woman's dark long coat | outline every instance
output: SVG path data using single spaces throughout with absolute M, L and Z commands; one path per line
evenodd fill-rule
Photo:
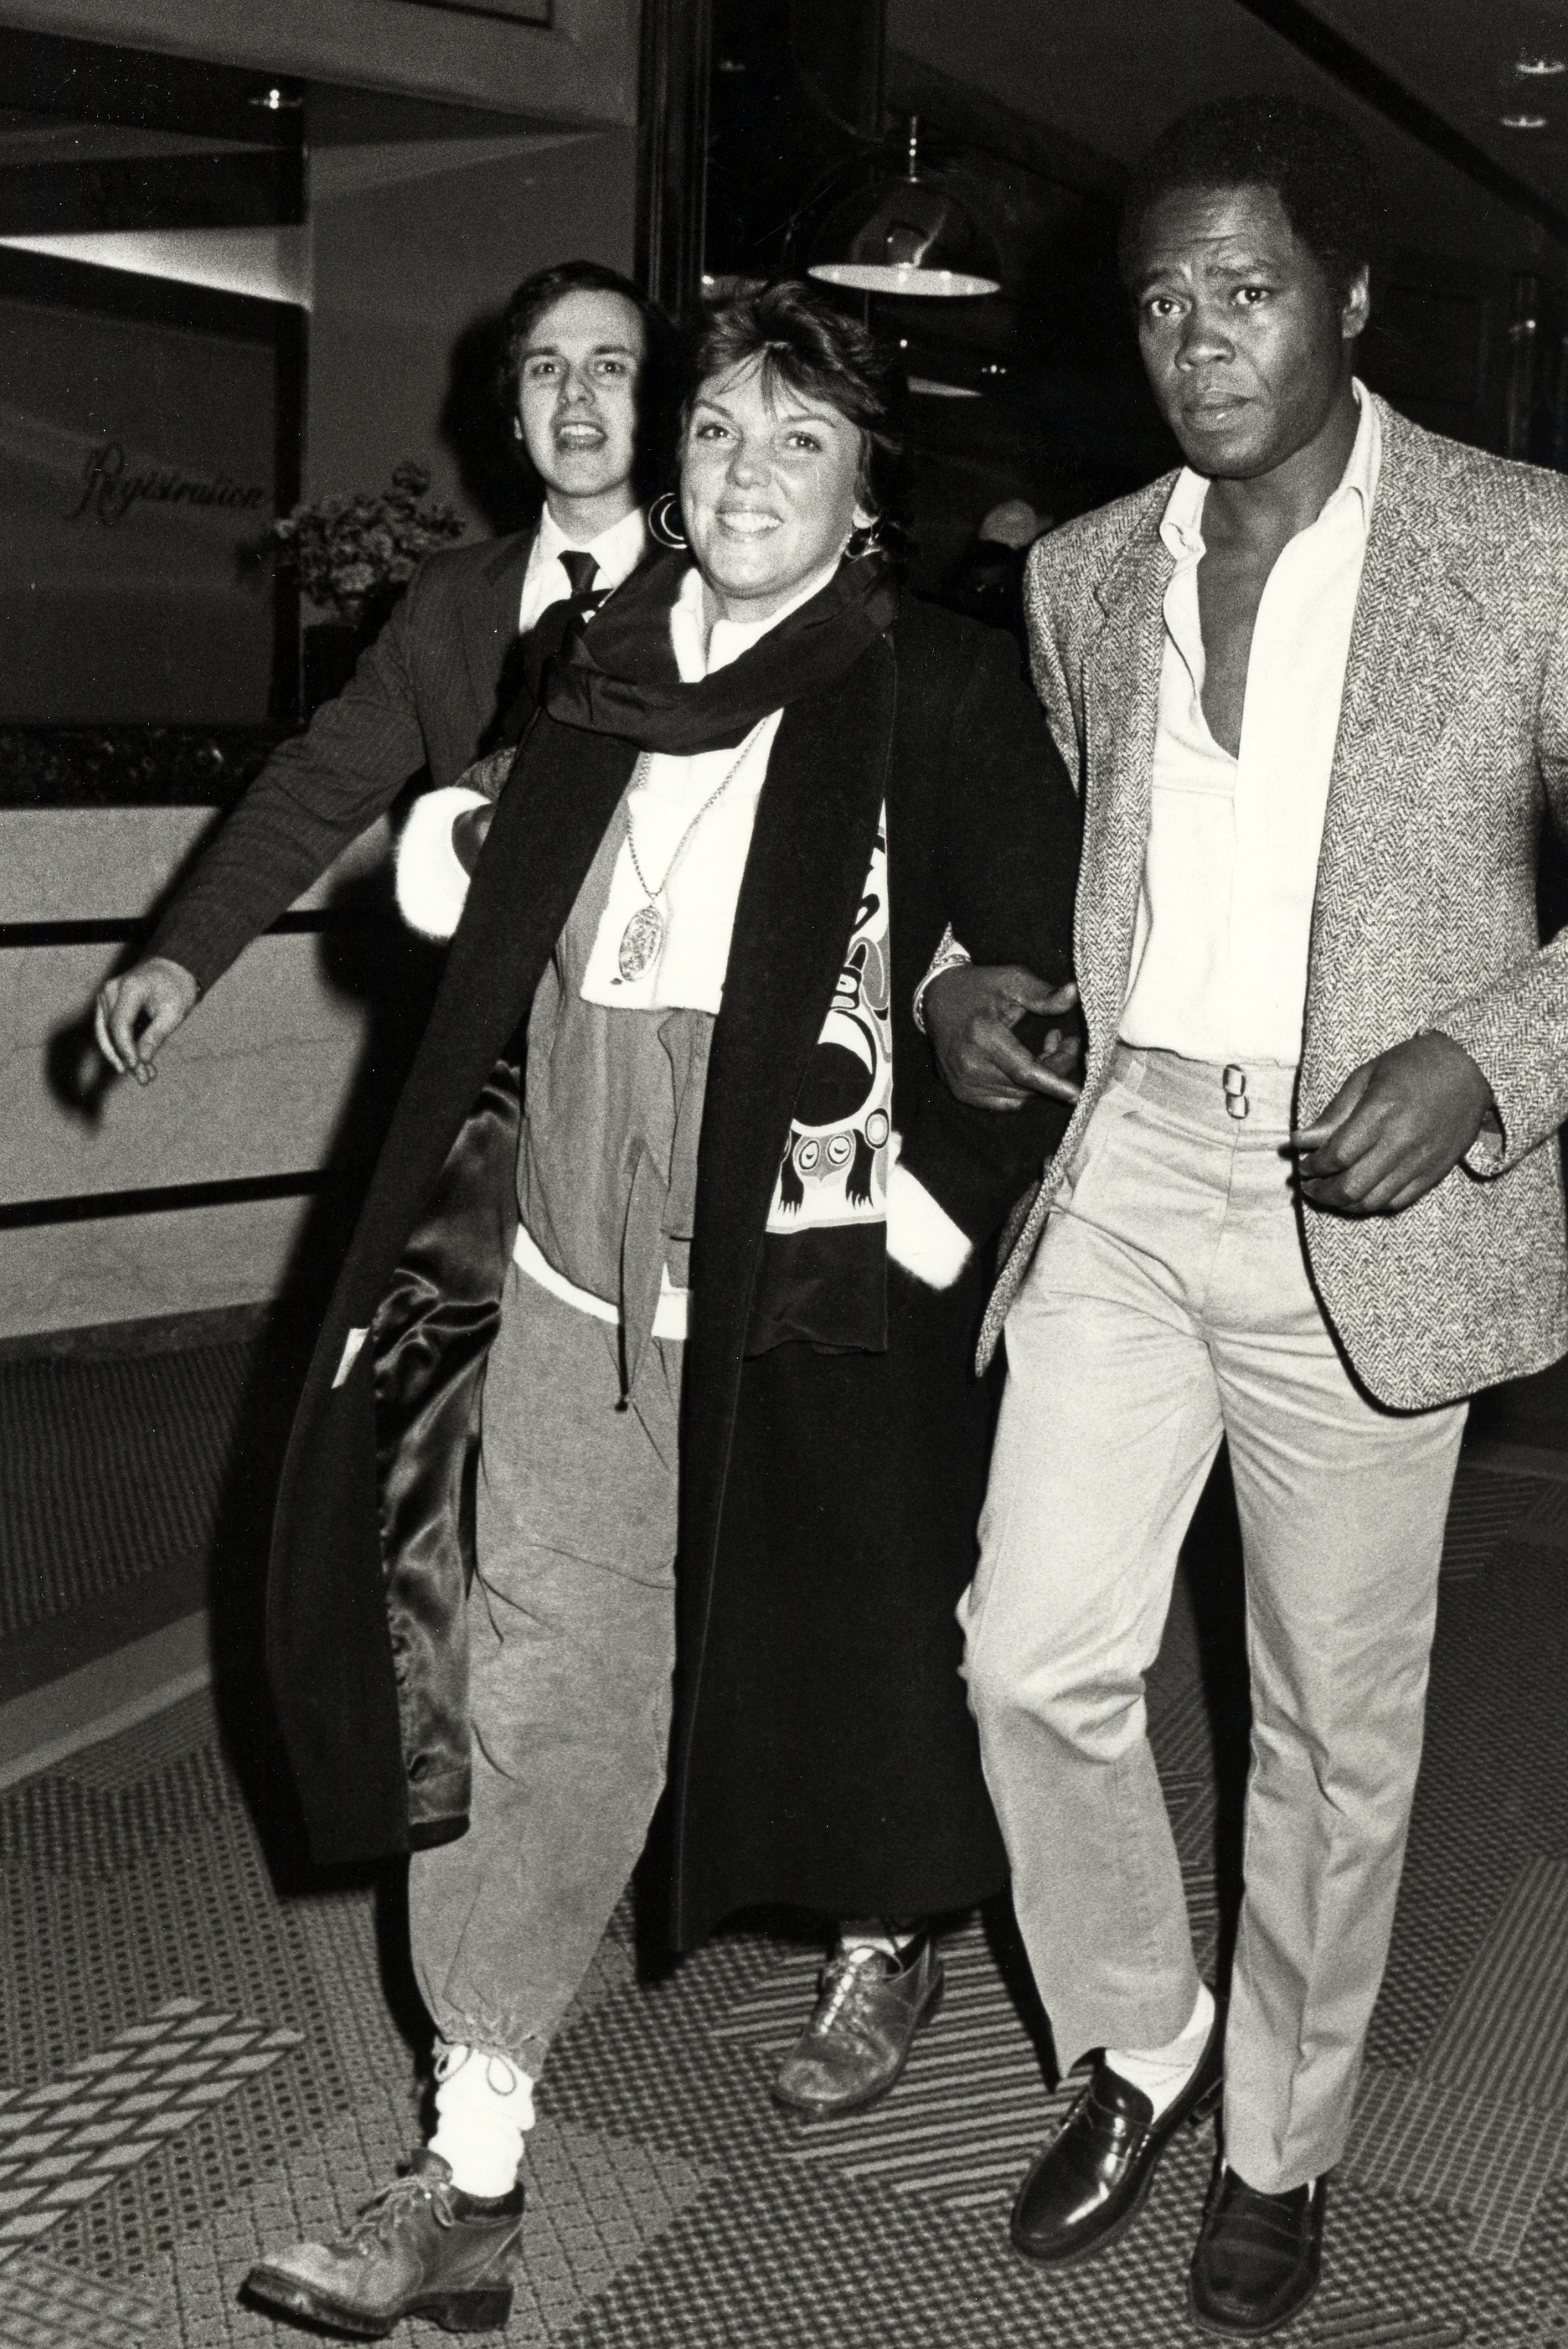
M 752 1281 L 793 1105 L 832 999 L 886 799 L 893 1007 L 894 1119 L 908 1168 L 976 1240 L 992 1235 L 1060 1130 L 1052 1104 L 991 1116 L 961 1109 L 943 1089 L 911 1012 L 912 994 L 950 919 L 977 960 L 1021 962 L 1053 981 L 1068 971 L 1078 839 L 1077 806 L 1009 639 L 906 599 L 897 622 L 831 688 L 786 709 L 759 802 L 712 1045 L 699 1156 L 683 1410 L 677 1702 L 669 1800 L 673 1933 L 685 1944 L 731 1907 L 771 1898 L 865 1911 L 960 1905 L 1002 1880 L 1003 1860 L 954 1679 L 959 1646 L 950 1610 L 970 1570 L 990 1411 L 968 1368 L 990 1250 L 953 1291 L 927 1293 L 890 1265 L 888 1356 L 823 1356 L 799 1343 L 745 1359 Z M 314 1847 L 322 1859 L 359 1859 L 449 1838 L 466 1828 L 468 1767 L 463 1607 L 472 1545 L 462 1500 L 479 1381 L 515 1227 L 516 1053 L 532 995 L 630 776 L 633 747 L 542 719 L 500 800 L 422 1045 L 397 1110 L 304 1387 L 279 1498 L 268 1630 L 273 1684 Z M 845 1548 L 872 1475 L 872 1538 Z M 856 1775 L 892 1751 L 887 1801 Z M 887 1470 L 890 1425 L 912 1467 L 908 1482 Z M 351 1332 L 375 1327 L 348 1368 Z

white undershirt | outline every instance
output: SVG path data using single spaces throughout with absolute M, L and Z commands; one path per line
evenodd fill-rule
M 642 559 L 647 542 L 641 509 L 634 508 L 592 541 L 584 543 L 568 536 L 560 527 L 547 505 L 543 508 L 525 569 L 520 606 L 519 633 L 527 633 L 547 606 L 572 595 L 571 580 L 557 558 L 562 552 L 582 551 L 593 556 L 601 576 L 595 584 L 608 591 L 619 586 Z
M 1349 645 L 1381 460 L 1381 431 L 1374 404 L 1357 382 L 1360 418 L 1346 473 L 1316 519 L 1281 551 L 1264 589 L 1251 645 L 1239 756 L 1229 755 L 1212 736 L 1201 702 L 1206 667 L 1197 591 L 1206 479 L 1186 468 L 1172 491 L 1160 531 L 1177 564 L 1166 592 L 1150 822 L 1120 1037 L 1128 1043 L 1206 1061 L 1296 1063 L 1301 1051 L 1313 903 Z

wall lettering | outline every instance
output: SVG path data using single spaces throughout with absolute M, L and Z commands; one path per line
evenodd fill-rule
M 116 526 L 138 502 L 221 508 L 247 512 L 268 510 L 270 494 L 264 486 L 242 484 L 223 474 L 214 478 L 185 473 L 172 467 L 128 471 L 123 446 L 111 439 L 88 453 L 80 497 L 64 518 L 72 521 L 94 514 L 103 527 Z

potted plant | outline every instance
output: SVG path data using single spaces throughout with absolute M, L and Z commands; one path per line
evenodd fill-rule
M 279 562 L 293 574 L 302 594 L 325 617 L 303 632 L 304 697 L 306 716 L 346 685 L 359 654 L 378 631 L 418 564 L 428 553 L 460 537 L 466 524 L 449 505 L 425 500 L 430 478 L 428 468 L 407 459 L 394 469 L 388 487 L 379 492 L 333 495 L 312 503 L 301 503 L 271 525 Z

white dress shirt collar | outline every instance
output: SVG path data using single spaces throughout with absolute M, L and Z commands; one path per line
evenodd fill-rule
M 1344 503 L 1355 498 L 1359 503 L 1362 530 L 1368 528 L 1382 464 L 1382 431 L 1375 403 L 1359 379 L 1352 378 L 1352 388 L 1360 411 L 1356 438 L 1342 478 L 1321 511 L 1318 520 L 1330 519 Z M 1202 517 L 1211 479 L 1184 466 L 1173 488 L 1160 526 L 1161 538 L 1177 564 L 1199 562 L 1206 548 L 1202 533 Z
M 647 543 L 642 510 L 635 508 L 584 545 L 562 531 L 547 504 L 542 511 L 525 570 L 519 613 L 519 632 L 527 632 L 548 606 L 571 594 L 571 583 L 558 558 L 563 552 L 581 551 L 589 554 L 598 565 L 598 585 L 608 592 L 619 586 L 642 560 Z
M 642 510 L 635 507 L 596 537 L 584 543 L 562 530 L 547 503 L 542 511 L 535 545 L 542 563 L 557 557 L 564 551 L 583 551 L 593 556 L 604 581 L 611 588 L 620 585 L 642 558 L 647 542 Z

